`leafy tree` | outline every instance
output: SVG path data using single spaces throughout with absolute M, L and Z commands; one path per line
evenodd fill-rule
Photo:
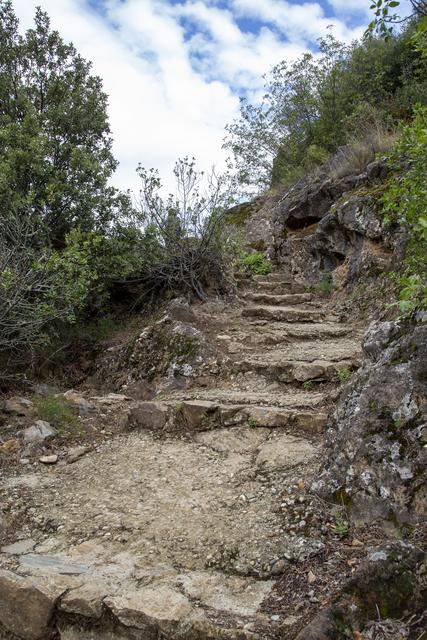
M 225 127 L 228 133 L 224 146 L 232 151 L 240 183 L 257 185 L 262 190 L 270 185 L 273 171 L 273 182 L 291 179 L 299 172 L 324 159 L 326 150 L 342 138 L 337 117 L 340 101 L 340 71 L 349 50 L 329 33 L 325 38 L 319 40 L 320 56 L 315 57 L 308 52 L 291 64 L 284 60 L 273 68 L 265 86 L 266 92 L 261 105 L 251 105 L 242 100 L 240 119 Z
M 400 0 L 372 0 L 371 8 L 374 12 L 374 18 L 370 23 L 365 33 L 366 37 L 375 33 L 383 37 L 387 38 L 391 36 L 393 32 L 393 26 L 397 24 L 401 24 L 413 18 L 427 17 L 427 0 L 410 0 L 412 11 L 407 17 L 403 18 L 395 11 L 400 5 Z
M 254 185 L 260 190 L 279 184 L 289 184 L 323 162 L 343 144 L 352 143 L 359 132 L 360 113 L 376 113 L 375 122 L 380 122 L 384 131 L 394 127 L 398 119 L 411 119 L 414 103 L 427 104 L 427 59 L 423 58 L 421 37 L 416 24 L 411 22 L 406 26 L 404 31 L 389 38 L 370 38 L 347 46 L 335 40 L 330 33 L 319 41 L 319 55 L 305 54 L 293 63 L 282 62 L 275 66 L 266 80 L 265 95 L 261 104 L 251 105 L 243 100 L 240 118 L 227 127 L 228 134 L 224 146 L 232 151 L 239 183 Z M 369 133 L 364 126 L 363 139 L 369 138 Z M 414 38 L 418 38 L 418 46 L 414 48 Z M 374 138 L 379 129 L 375 125 Z
M 78 54 L 72 44 L 65 44 L 58 33 L 52 30 L 47 14 L 37 8 L 34 27 L 23 36 L 18 33 L 18 22 L 10 0 L 0 0 L 0 210 L 4 212 L 10 210 L 19 211 L 43 222 L 55 244 L 63 244 L 67 233 L 77 225 L 83 230 L 105 230 L 126 204 L 126 200 L 107 184 L 117 164 L 111 152 L 112 143 L 107 115 L 107 95 L 103 92 L 101 79 L 91 74 L 91 65 Z
M 397 224 L 403 227 L 407 234 L 406 254 L 402 271 L 397 277 L 400 288 L 400 305 L 403 312 L 411 312 L 419 308 L 427 310 L 427 161 L 427 107 L 417 107 L 413 123 L 402 127 L 401 136 L 388 162 L 395 172 L 382 199 L 385 222 Z M 402 162 L 406 165 L 406 169 L 402 174 Z

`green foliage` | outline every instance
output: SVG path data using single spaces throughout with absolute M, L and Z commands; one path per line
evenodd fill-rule
M 249 426 L 252 428 L 256 428 L 258 425 L 258 421 L 255 417 L 251 416 L 250 416 L 247 421 Z
M 106 229 L 110 221 L 122 211 L 125 201 L 107 182 L 117 166 L 111 151 L 112 142 L 107 116 L 107 95 L 103 92 L 101 79 L 91 74 L 91 65 L 78 54 L 72 44 L 65 44 L 57 32 L 51 29 L 48 15 L 38 8 L 35 15 L 34 27 L 21 36 L 18 31 L 18 23 L 10 0 L 0 0 L 0 211 L 12 210 L 19 215 L 29 215 L 43 224 L 39 241 L 50 241 L 61 247 L 67 233 L 77 226 L 86 231 Z
M 322 164 L 343 145 L 350 144 L 355 149 L 354 157 L 359 171 L 378 154 L 390 148 L 388 137 L 398 119 L 410 117 L 415 103 L 427 104 L 427 61 L 416 25 L 409 23 L 402 32 L 387 38 L 369 38 L 347 46 L 339 42 L 330 34 L 319 40 L 319 55 L 305 54 L 293 63 L 283 62 L 275 66 L 266 81 L 264 100 L 256 106 L 242 100 L 240 118 L 227 126 L 227 137 L 224 146 L 232 151 L 238 182 L 242 185 L 255 187 L 261 190 L 279 185 L 289 185 Z
M 336 370 L 337 377 L 341 384 L 343 384 L 349 381 L 352 375 L 352 371 L 347 367 L 343 367 Z
M 315 289 L 321 293 L 325 295 L 329 295 L 333 292 L 334 286 L 333 281 L 331 273 L 324 273 L 320 282 L 315 285 Z
M 410 313 L 418 309 L 427 309 L 427 146 L 427 107 L 417 107 L 412 124 L 402 126 L 401 136 L 389 158 L 389 164 L 395 172 L 382 199 L 384 223 L 400 225 L 405 228 L 407 236 L 406 252 L 402 271 L 395 276 L 400 287 L 400 307 L 402 312 Z
M 307 391 L 312 390 L 314 383 L 312 380 L 308 380 L 303 383 L 303 389 Z
M 33 401 L 40 419 L 47 421 L 57 430 L 59 434 L 64 435 L 76 430 L 78 426 L 78 418 L 73 412 L 72 406 L 63 396 L 50 395 L 46 396 L 34 396 Z
M 340 538 L 345 538 L 347 537 L 349 533 L 348 524 L 337 514 L 335 517 L 335 522 L 334 529 L 337 534 Z
M 240 257 L 235 261 L 235 266 L 239 271 L 254 275 L 268 275 L 271 271 L 271 265 L 263 254 L 257 251 L 248 252 L 242 251 Z

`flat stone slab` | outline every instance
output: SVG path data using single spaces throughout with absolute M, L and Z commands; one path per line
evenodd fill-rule
M 58 557 L 27 553 L 20 558 L 21 567 L 25 568 L 38 569 L 48 573 L 68 575 L 78 575 L 86 573 L 89 570 L 87 565 L 69 563 Z
M 10 555 L 19 555 L 27 553 L 33 550 L 36 545 L 35 541 L 31 539 L 24 539 L 26 540 L 21 540 L 12 544 L 1 547 L 1 552 Z

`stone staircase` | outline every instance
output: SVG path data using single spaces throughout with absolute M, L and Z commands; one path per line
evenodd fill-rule
M 27 478 L 27 498 L 34 505 L 38 521 L 50 520 L 50 533 L 37 536 L 37 525 L 26 552 L 3 552 L 0 557 L 0 619 L 5 629 L 26 640 L 48 639 L 54 631 L 67 640 L 109 640 L 175 638 L 186 640 L 212 638 L 268 639 L 297 637 L 299 615 L 289 624 L 291 611 L 271 614 L 268 603 L 274 598 L 275 584 L 290 563 L 306 562 L 323 549 L 320 532 L 290 529 L 279 508 L 284 496 L 292 496 L 314 476 L 321 446 L 321 435 L 342 378 L 359 365 L 360 331 L 341 322 L 324 301 L 278 272 L 266 276 L 238 280 L 242 304 L 238 313 L 232 312 L 215 339 L 228 356 L 215 385 L 207 386 L 197 379 L 191 388 L 172 391 L 149 402 L 134 401 L 127 410 L 128 433 L 103 444 L 76 463 L 44 470 L 34 479 Z

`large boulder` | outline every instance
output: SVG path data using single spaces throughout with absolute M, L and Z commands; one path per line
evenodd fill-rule
M 356 524 L 377 521 L 392 524 L 416 523 L 426 518 L 426 451 L 427 434 L 425 428 L 427 417 L 427 323 L 403 324 L 396 322 L 374 322 L 365 336 L 363 365 L 353 377 L 342 395 L 330 420 L 326 434 L 326 455 L 319 478 L 313 484 L 312 489 L 326 498 L 334 497 L 348 505 L 349 513 Z

